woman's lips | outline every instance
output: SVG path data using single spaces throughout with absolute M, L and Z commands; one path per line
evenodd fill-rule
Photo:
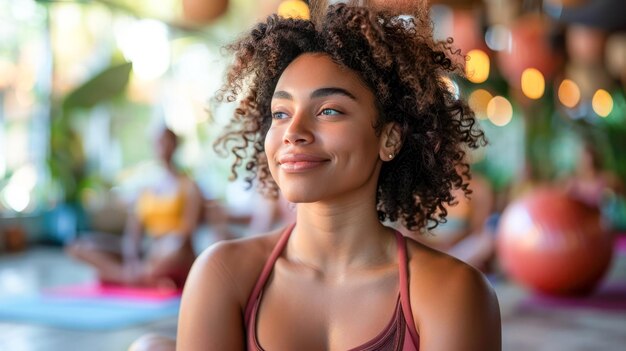
M 324 158 L 313 155 L 303 154 L 286 154 L 279 157 L 278 160 L 279 165 L 282 170 L 291 173 L 296 173 L 306 171 L 311 169 L 316 168 L 324 164 L 330 160 Z

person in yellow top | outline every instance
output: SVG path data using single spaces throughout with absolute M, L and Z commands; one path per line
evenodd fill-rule
M 202 195 L 194 181 L 179 171 L 172 160 L 178 144 L 178 139 L 175 133 L 168 129 L 163 129 L 156 139 L 155 145 L 158 157 L 162 164 L 164 172 L 157 177 L 156 181 L 142 189 L 135 206 L 130 211 L 123 236 L 114 243 L 103 244 L 103 240 L 95 240 L 91 238 L 82 238 L 71 244 L 67 250 L 70 255 L 95 267 L 102 283 L 141 286 L 163 286 L 175 288 L 182 288 L 195 256 L 191 238 L 201 218 L 202 206 Z

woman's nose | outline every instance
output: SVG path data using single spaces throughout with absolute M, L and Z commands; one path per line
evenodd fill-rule
M 284 144 L 291 144 L 295 145 L 300 144 L 307 144 L 312 142 L 314 138 L 314 135 L 312 131 L 312 122 L 309 117 L 304 113 L 296 113 L 290 120 L 289 124 L 286 129 L 284 135 Z

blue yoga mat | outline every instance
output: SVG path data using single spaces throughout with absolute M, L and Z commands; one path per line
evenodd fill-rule
M 0 298 L 0 320 L 4 321 L 30 323 L 62 328 L 82 330 L 106 330 L 122 328 L 151 322 L 170 317 L 175 317 L 178 313 L 180 298 L 178 297 L 160 301 L 142 301 L 117 299 L 52 297 L 44 295 L 4 297 Z

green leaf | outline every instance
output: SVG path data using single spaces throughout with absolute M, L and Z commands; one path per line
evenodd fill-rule
M 132 66 L 131 62 L 127 62 L 120 65 L 112 66 L 101 72 L 77 88 L 67 96 L 63 104 L 65 110 L 76 108 L 89 108 L 94 106 L 103 101 L 110 99 L 124 91 L 128 83 Z

